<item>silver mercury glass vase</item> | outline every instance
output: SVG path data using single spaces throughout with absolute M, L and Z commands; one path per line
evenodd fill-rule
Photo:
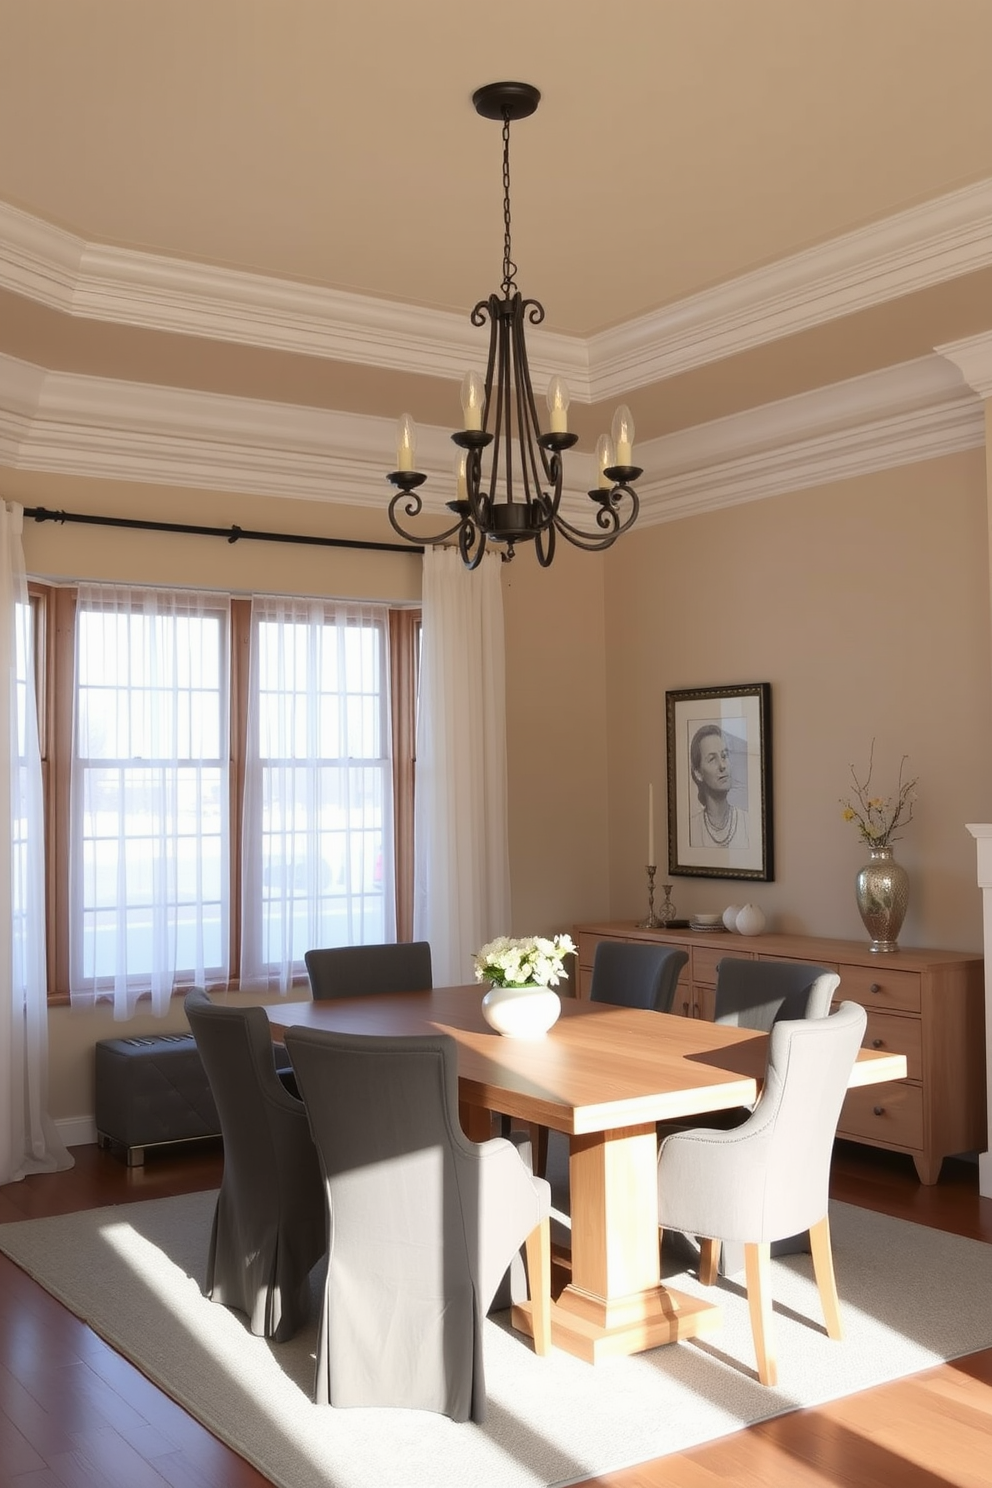
M 871 938 L 869 948 L 873 952 L 895 952 L 898 948 L 897 939 L 904 919 L 908 903 L 909 882 L 906 870 L 894 860 L 892 846 L 877 846 L 869 850 L 869 862 L 862 867 L 857 876 L 856 887 L 857 904 L 863 923 Z

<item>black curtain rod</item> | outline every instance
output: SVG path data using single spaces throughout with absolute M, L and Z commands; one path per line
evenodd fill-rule
M 42 507 L 24 508 L 24 516 L 40 523 L 47 521 L 105 526 L 141 530 L 224 537 L 230 545 L 242 540 L 252 540 L 410 554 L 423 554 L 425 548 L 415 545 L 249 530 L 236 525 L 221 527 L 69 513 L 63 510 L 53 511 Z

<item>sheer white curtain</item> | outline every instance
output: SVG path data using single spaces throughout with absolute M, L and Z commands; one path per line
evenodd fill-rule
M 286 992 L 305 973 L 304 954 L 309 948 L 395 941 L 394 857 L 387 607 L 373 604 L 257 596 L 252 599 L 251 642 L 242 863 L 242 988 Z
M 70 790 L 70 993 L 74 1006 L 112 996 L 115 1019 L 130 1018 L 141 995 L 150 994 L 153 1013 L 164 1016 L 179 985 L 226 985 L 229 975 L 229 601 L 224 597 L 190 592 L 80 585 L 77 598 L 74 738 Z
M 474 573 L 466 570 L 456 549 L 438 549 L 425 552 L 422 609 L 422 644 L 415 815 L 416 852 L 414 938 L 430 940 L 436 985 L 457 985 L 473 979 L 472 953 L 494 936 L 510 933 L 510 884 L 508 860 L 504 641 L 500 557 L 489 554 Z
M 43 818 L 40 758 L 34 678 L 34 647 L 21 540 L 23 508 L 0 503 L 0 739 L 4 788 L 0 789 L 0 842 L 10 843 L 9 853 L 0 851 L 0 1127 L 0 1184 L 21 1179 L 25 1175 L 71 1167 L 73 1162 L 47 1112 L 48 1051 Z

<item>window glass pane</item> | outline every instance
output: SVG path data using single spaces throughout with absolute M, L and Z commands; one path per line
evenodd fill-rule
M 168 997 L 175 984 L 226 980 L 228 960 L 228 901 L 227 618 L 225 605 L 209 599 L 101 586 L 80 588 L 77 616 L 76 718 L 70 853 L 70 973 L 73 992 L 113 991 L 129 1000 L 142 990 Z
M 282 986 L 303 973 L 303 954 L 313 946 L 390 940 L 395 934 L 392 858 L 392 778 L 388 747 L 388 695 L 385 683 L 386 611 L 376 608 L 255 600 L 255 725 L 249 732 L 250 757 L 246 787 L 246 885 L 243 965 L 250 980 L 277 978 Z M 252 858 L 257 858 L 257 893 L 251 893 Z

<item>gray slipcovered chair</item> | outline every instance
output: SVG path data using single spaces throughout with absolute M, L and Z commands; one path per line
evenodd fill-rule
M 314 1000 L 432 989 L 431 947 L 427 941 L 367 945 L 357 945 L 312 949 L 304 954 Z
M 841 979 L 826 968 L 808 963 L 724 957 L 717 965 L 714 1022 L 768 1032 L 778 1019 L 823 1018 L 829 1013 L 832 996 Z
M 236 1007 L 213 1003 L 202 989 L 193 989 L 185 998 L 185 1009 L 218 1111 L 224 1149 L 223 1175 L 214 1215 L 208 1255 L 206 1294 L 214 1301 L 247 1314 L 252 1333 L 282 1342 L 293 1336 L 308 1319 L 310 1304 L 309 1273 L 326 1249 L 325 1203 L 319 1163 L 303 1104 L 287 1090 L 276 1071 L 269 1021 L 262 1007 Z
M 777 1021 L 825 1017 L 829 1013 L 833 997 L 840 982 L 839 974 L 805 963 L 762 961 L 725 956 L 718 964 L 713 1022 L 767 1033 Z M 658 1137 L 704 1123 L 719 1126 L 739 1125 L 749 1115 L 747 1107 L 701 1115 L 690 1122 L 658 1123 Z
M 826 1018 L 779 1021 L 771 1028 L 766 1072 L 760 1098 L 745 1124 L 730 1130 L 702 1128 L 669 1135 L 661 1145 L 658 1161 L 659 1223 L 662 1231 L 673 1230 L 701 1238 L 699 1278 L 706 1286 L 715 1282 L 720 1245 L 731 1241 L 743 1246 L 748 1300 L 759 1378 L 764 1385 L 776 1384 L 777 1366 L 771 1338 L 771 1242 L 805 1230 L 810 1234 L 814 1270 L 829 1337 L 842 1337 L 830 1242 L 828 1214 L 829 1173 L 833 1142 L 850 1075 L 864 1034 L 867 1016 L 862 1006 L 847 1001 Z
M 432 1410 L 459 1420 L 484 1420 L 486 1400 L 482 1345 L 484 1317 L 516 1252 L 525 1244 L 536 1353 L 546 1353 L 550 1345 L 549 1185 L 531 1175 L 514 1146 L 500 1137 L 478 1145 L 465 1138 L 458 1120 L 457 1044 L 446 1034 L 405 1037 L 349 1035 L 292 1026 L 285 1035 L 321 1160 L 330 1219 L 327 1276 L 318 1336 L 314 1401 L 339 1406 L 383 1406 Z
M 688 953 L 680 948 L 660 944 L 611 941 L 601 941 L 596 945 L 590 989 L 590 1001 L 669 1013 L 673 1004 L 678 978 L 688 959 Z

